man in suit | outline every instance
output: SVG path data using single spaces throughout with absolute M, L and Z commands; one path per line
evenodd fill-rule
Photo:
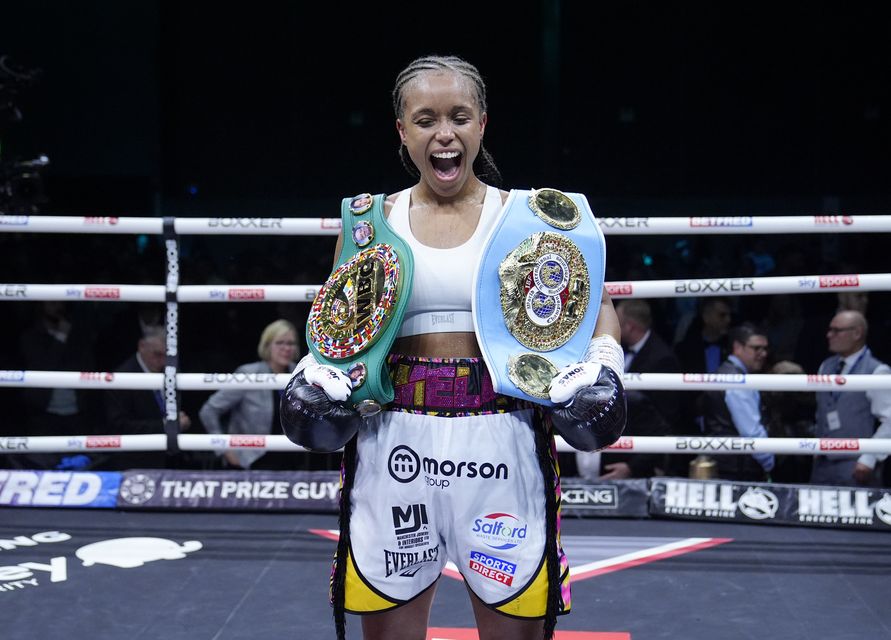
M 767 438 L 768 434 L 761 416 L 761 404 L 759 390 L 744 388 L 722 391 L 708 391 L 704 393 L 704 431 L 707 436 L 724 437 Z M 715 373 L 730 375 L 743 375 L 762 371 L 768 354 L 768 340 L 764 332 L 749 324 L 744 324 L 729 330 L 732 352 Z M 758 453 L 751 455 L 716 455 L 718 474 L 721 479 L 745 481 L 766 481 L 774 466 L 776 457 L 772 454 Z
M 106 392 L 106 409 L 107 423 L 110 433 L 123 435 L 164 433 L 164 401 L 162 391 L 156 390 L 113 389 Z M 116 368 L 116 372 L 145 373 L 163 373 L 166 362 L 166 335 L 163 327 L 150 326 L 145 329 L 142 337 L 138 340 L 136 352 Z M 166 454 L 162 452 L 117 453 L 111 460 L 112 467 L 119 469 L 142 467 L 156 468 L 166 466 Z M 180 428 L 186 431 L 191 425 L 191 420 L 185 412 L 180 411 Z
M 679 364 L 671 349 L 652 329 L 653 323 L 651 308 L 646 300 L 623 300 L 617 304 L 616 311 L 620 325 L 622 345 L 625 353 L 625 372 L 630 373 L 670 373 L 679 371 Z M 628 409 L 625 436 L 662 436 L 671 435 L 679 413 L 678 393 L 666 391 L 625 391 Z M 664 471 L 666 466 L 664 456 L 653 454 L 622 454 L 609 452 L 601 456 L 601 480 L 613 480 L 627 478 L 645 478 Z
M 816 436 L 823 438 L 891 438 L 891 391 L 882 389 L 863 392 L 817 392 Z M 821 364 L 819 373 L 824 375 L 891 374 L 891 368 L 874 357 L 866 344 L 868 329 L 867 321 L 861 312 L 850 310 L 837 313 L 832 319 L 826 334 L 829 351 L 834 354 Z M 878 486 L 882 484 L 880 463 L 886 455 L 864 454 L 848 456 L 817 456 L 814 460 L 810 483 L 849 486 Z

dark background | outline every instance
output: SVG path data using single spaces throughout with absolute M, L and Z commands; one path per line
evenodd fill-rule
M 825 9 L 812 4 L 777 9 L 778 3 L 730 4 L 550 1 L 495 3 L 327 3 L 258 1 L 243 3 L 117 1 L 64 2 L 5 2 L 0 15 L 0 53 L 24 69 L 41 69 L 40 78 L 16 97 L 22 122 L 0 121 L 0 151 L 5 162 L 49 155 L 41 212 L 63 215 L 337 216 L 340 198 L 360 191 L 393 192 L 411 183 L 399 164 L 390 92 L 396 75 L 412 58 L 429 53 L 461 55 L 479 66 L 488 84 L 489 122 L 486 139 L 509 188 L 552 186 L 586 193 L 598 216 L 874 214 L 890 212 L 891 30 L 878 6 Z M 888 272 L 886 235 L 611 238 L 608 280 L 753 275 L 752 253 L 768 253 L 777 263 L 770 275 Z M 0 282 L 161 283 L 165 266 L 159 238 L 0 234 Z M 319 284 L 330 269 L 334 238 L 193 237 L 182 239 L 182 283 Z M 183 371 L 226 371 L 252 359 L 261 328 L 278 316 L 304 323 L 306 304 L 189 304 L 181 306 Z M 81 303 L 70 310 L 96 329 L 96 368 L 108 371 L 133 351 L 127 303 Z M 17 369 L 17 336 L 30 323 L 35 303 L 2 303 L 0 368 Z M 820 326 L 799 355 L 810 371 L 826 354 L 822 332 L 836 305 L 834 295 L 801 296 L 805 314 Z M 757 297 L 738 300 L 734 319 L 761 321 L 769 316 L 768 300 Z M 684 304 L 655 300 L 658 327 L 669 338 Z M 871 315 L 888 324 L 887 293 L 871 294 Z M 882 338 L 874 351 L 888 359 L 888 341 Z

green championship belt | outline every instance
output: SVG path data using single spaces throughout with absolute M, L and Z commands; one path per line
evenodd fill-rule
M 309 348 L 319 362 L 342 370 L 353 380 L 353 388 L 350 400 L 356 410 L 364 416 L 373 415 L 394 398 L 394 392 L 387 368 L 386 358 L 399 330 L 412 287 L 413 259 L 410 247 L 395 233 L 386 220 L 383 209 L 384 195 L 371 196 L 367 193 L 343 200 L 341 208 L 343 243 L 335 268 L 314 299 L 308 318 L 306 335 Z

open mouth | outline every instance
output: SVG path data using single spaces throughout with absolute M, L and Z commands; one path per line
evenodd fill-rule
M 462 153 L 455 151 L 449 151 L 447 152 L 438 152 L 430 155 L 430 159 L 433 169 L 438 178 L 445 180 L 449 180 L 455 178 L 459 173 L 463 157 Z

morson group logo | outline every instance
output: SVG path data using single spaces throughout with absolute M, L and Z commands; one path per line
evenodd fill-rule
M 820 276 L 819 281 L 820 288 L 835 288 L 856 287 L 860 287 L 859 275 L 832 275 L 828 276 Z
M 848 439 L 820 438 L 820 451 L 858 451 L 860 448 L 858 439 Z
M 229 288 L 228 293 L 228 300 L 261 300 L 265 299 L 265 289 L 261 288 Z

